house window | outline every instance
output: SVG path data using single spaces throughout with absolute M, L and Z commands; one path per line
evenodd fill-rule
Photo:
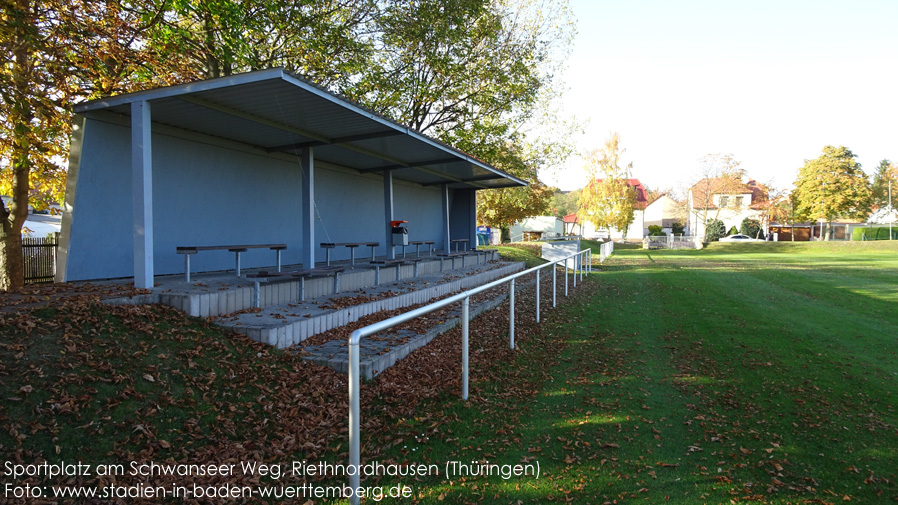
M 723 208 L 723 207 L 727 207 L 729 199 L 729 197 L 725 195 L 723 195 L 719 197 L 719 206 Z
M 735 199 L 735 206 L 739 208 L 741 208 L 743 204 L 743 196 L 736 196 Z

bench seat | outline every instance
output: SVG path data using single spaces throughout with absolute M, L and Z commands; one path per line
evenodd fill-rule
M 248 244 L 244 245 L 229 245 L 207 246 L 180 246 L 176 247 L 176 253 L 185 255 L 185 281 L 190 283 L 190 256 L 201 251 L 226 250 L 230 252 L 234 252 L 236 256 L 236 275 L 239 279 L 241 269 L 240 258 L 240 254 L 250 249 L 263 249 L 265 248 L 276 251 L 277 267 L 279 271 L 281 267 L 281 252 L 287 248 L 287 244 Z
M 351 262 L 351 266 L 354 266 L 355 256 L 354 252 L 356 247 L 365 246 L 371 247 L 371 259 L 375 260 L 375 248 L 379 246 L 379 242 L 347 242 L 341 243 L 327 242 L 323 242 L 319 245 L 326 250 L 326 265 L 330 267 L 330 251 L 338 246 L 342 246 L 350 248 Z

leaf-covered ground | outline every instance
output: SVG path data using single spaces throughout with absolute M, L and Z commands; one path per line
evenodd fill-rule
M 108 306 L 100 303 L 98 294 L 58 293 L 59 287 L 36 288 L 27 296 L 43 308 L 0 314 L 0 427 L 0 459 L 16 464 L 75 462 L 127 464 L 132 461 L 208 464 L 214 462 L 252 461 L 289 464 L 293 460 L 347 462 L 347 377 L 301 360 L 299 353 L 279 351 L 162 306 Z M 393 461 L 386 451 L 397 450 L 419 435 L 440 437 L 442 426 L 451 421 L 437 404 L 441 399 L 456 398 L 460 390 L 460 354 L 459 329 L 442 336 L 362 387 L 364 458 Z M 515 369 L 491 370 L 490 363 L 509 361 L 513 354 L 507 347 L 507 306 L 477 318 L 472 334 L 486 337 L 472 343 L 472 376 L 500 381 L 516 375 Z M 114 481 L 118 485 L 167 485 L 171 478 L 94 477 L 73 479 L 19 478 L 15 484 L 104 486 Z M 211 478 L 178 477 L 178 485 L 229 483 L 233 485 L 276 484 L 272 479 L 234 476 Z M 536 332 L 532 313 L 517 318 L 519 341 Z M 519 292 L 518 304 L 534 303 L 531 289 Z M 550 283 L 543 283 L 546 299 L 551 300 Z M 218 500 L 177 500 L 214 503 Z

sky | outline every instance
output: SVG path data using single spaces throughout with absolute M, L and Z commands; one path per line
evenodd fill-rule
M 577 153 L 601 147 L 612 131 L 619 132 L 626 159 L 633 162 L 633 175 L 650 188 L 684 188 L 696 179 L 700 158 L 711 153 L 732 153 L 752 179 L 790 189 L 804 160 L 817 158 L 826 144 L 850 148 L 869 175 L 883 158 L 898 160 L 898 0 L 758 0 L 746 1 L 724 0 L 570 0 L 578 30 L 564 77 L 567 89 L 561 102 L 564 112 L 588 123 L 584 134 L 577 137 Z M 543 181 L 569 191 L 585 185 L 584 159 L 579 154 L 552 175 L 543 175 Z

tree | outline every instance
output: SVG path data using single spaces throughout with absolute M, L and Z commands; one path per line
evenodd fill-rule
M 557 141 L 545 141 L 546 136 L 526 134 L 535 120 L 545 126 L 558 124 L 561 134 L 566 128 L 549 109 L 547 98 L 555 93 L 557 68 L 569 49 L 573 33 L 570 10 L 566 1 L 540 0 L 419 0 L 413 2 L 397 1 L 388 4 L 375 22 L 383 49 L 374 54 L 375 65 L 344 92 L 377 111 L 461 149 L 528 182 L 530 187 L 480 191 L 478 197 L 478 220 L 494 226 L 508 226 L 518 219 L 546 213 L 551 192 L 537 179 L 538 171 L 560 165 L 572 150 L 569 135 Z
M 581 221 L 591 222 L 596 228 L 615 228 L 622 231 L 623 236 L 626 237 L 627 228 L 632 224 L 637 195 L 634 188 L 628 184 L 633 163 L 621 167 L 621 156 L 625 151 L 621 148 L 619 135 L 615 132 L 609 138 L 602 149 L 595 149 L 588 154 L 586 169 L 589 181 L 580 194 L 578 215 Z
M 516 222 L 529 217 L 548 213 L 550 200 L 552 196 L 552 189 L 540 183 L 536 177 L 536 167 L 521 150 L 520 144 L 510 143 L 505 145 L 502 153 L 493 154 L 491 158 L 497 160 L 496 167 L 512 174 L 530 181 L 530 185 L 525 188 L 504 188 L 477 192 L 477 210 L 478 222 L 490 226 L 502 228 L 507 228 Z
M 806 160 L 798 175 L 792 195 L 796 218 L 801 221 L 812 220 L 824 220 L 827 224 L 827 230 L 824 236 L 825 241 L 831 239 L 832 221 L 840 217 L 863 218 L 869 214 L 871 199 L 870 183 L 860 166 L 855 160 L 855 156 L 848 148 L 842 147 L 825 146 L 820 157 L 812 160 Z
M 889 200 L 889 189 L 891 184 L 892 191 L 898 192 L 898 166 L 887 159 L 883 159 L 875 170 L 871 191 L 871 205 L 882 208 L 889 206 L 891 203 Z
M 554 210 L 554 214 L 559 218 L 562 218 L 567 215 L 576 214 L 579 208 L 578 203 L 580 192 L 580 190 L 566 191 L 554 190 L 550 203 L 550 207 Z
M 310 77 L 319 84 L 339 88 L 346 87 L 372 64 L 377 3 L 369 0 L 302 0 L 290 2 L 271 0 L 180 0 L 168 3 L 170 10 L 148 35 L 148 43 L 183 63 L 186 71 L 182 79 L 213 78 L 256 69 L 282 66 L 291 71 Z
M 770 190 L 768 204 L 765 208 L 764 217 L 768 225 L 774 222 L 781 224 L 792 226 L 796 222 L 795 218 L 794 203 L 791 194 L 770 184 Z M 792 242 L 795 239 L 794 230 L 790 234 Z
M 68 156 L 68 138 L 71 119 L 69 110 L 74 102 L 99 95 L 130 90 L 126 84 L 136 76 L 146 79 L 148 66 L 158 62 L 139 40 L 142 33 L 162 17 L 151 0 L 130 2 L 127 9 L 118 1 L 67 2 L 60 0 L 12 0 L 4 3 L 0 25 L 0 44 L 4 57 L 0 72 L 0 154 L 0 193 L 12 196 L 9 206 L 0 203 L 0 290 L 20 289 L 24 283 L 21 243 L 21 232 L 30 205 L 37 209 L 46 208 L 50 203 L 62 201 L 66 172 L 58 161 Z

